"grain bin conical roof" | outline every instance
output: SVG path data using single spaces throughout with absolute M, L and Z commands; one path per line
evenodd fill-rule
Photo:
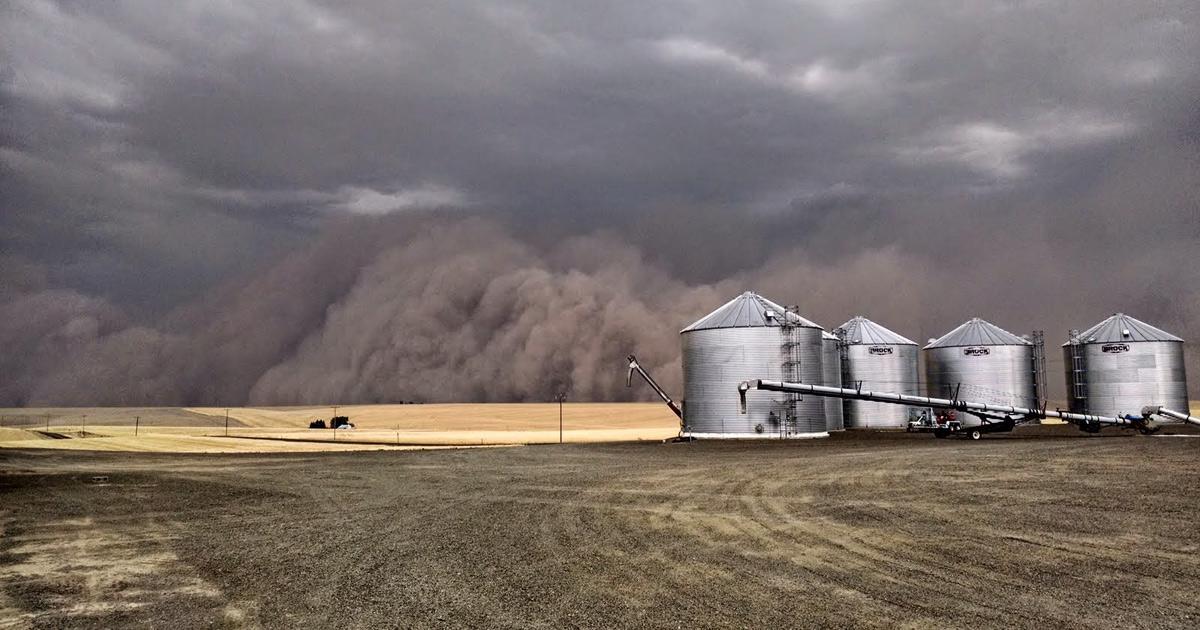
M 925 349 L 942 347 L 975 346 L 1032 345 L 1030 341 L 998 327 L 980 318 L 976 317 L 968 321 L 927 345 Z
M 917 345 L 917 343 L 885 327 L 862 316 L 855 316 L 840 327 L 844 332 L 845 343 L 854 344 L 885 345 Z
M 747 291 L 718 308 L 709 314 L 683 329 L 680 333 L 698 330 L 726 328 L 761 327 L 780 327 L 785 320 L 795 326 L 824 329 L 817 324 L 788 311 L 784 307 L 753 292 Z
M 1104 343 L 1138 341 L 1165 341 L 1182 342 L 1183 339 L 1137 319 L 1122 313 L 1116 313 L 1078 335 L 1080 340 L 1084 343 Z

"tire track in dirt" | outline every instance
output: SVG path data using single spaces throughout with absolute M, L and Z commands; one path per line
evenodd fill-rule
M 553 446 L 493 451 L 284 456 L 167 458 L 77 455 L 70 459 L 30 456 L 11 464 L 38 479 L 0 487 L 19 509 L 9 513 L 15 528 L 36 528 L 70 518 L 90 517 L 96 527 L 128 527 L 131 535 L 148 536 L 165 526 L 170 534 L 147 540 L 178 556 L 178 565 L 223 593 L 210 601 L 193 598 L 176 606 L 180 627 L 203 625 L 235 595 L 238 609 L 272 627 L 509 627 L 532 628 L 689 627 L 1143 627 L 1192 628 L 1200 617 L 1200 556 L 1188 530 L 1200 517 L 1200 488 L 1177 482 L 1200 458 L 1200 440 L 995 439 L 976 443 L 851 435 L 819 443 Z M 64 486 L 49 499 L 39 485 L 67 470 L 140 475 L 155 485 L 128 503 L 103 503 L 79 484 Z M 97 616 L 115 628 L 136 617 L 138 610 Z M 31 599 L 1 605 L 24 613 Z M 53 596 L 47 584 L 35 596 Z

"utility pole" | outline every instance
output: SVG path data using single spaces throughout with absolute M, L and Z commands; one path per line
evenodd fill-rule
M 140 422 L 140 416 L 135 416 L 135 436 L 137 436 Z
M 82 414 L 81 418 L 82 418 L 81 422 L 82 422 L 81 428 L 80 437 L 86 437 L 86 420 L 87 414 Z
M 225 417 L 225 436 L 228 437 L 229 427 L 229 408 L 226 408 L 225 411 L 226 412 Z
M 559 405 L 559 422 L 560 444 L 563 444 L 563 404 L 567 396 L 566 392 L 561 392 L 556 395 L 555 399 Z

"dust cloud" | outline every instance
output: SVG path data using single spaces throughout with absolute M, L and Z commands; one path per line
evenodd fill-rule
M 1181 300 L 1164 301 L 1162 282 L 1137 282 L 1138 265 L 1125 262 L 1118 273 L 1087 275 L 1086 269 L 1101 262 L 1048 242 L 1043 225 L 1010 230 L 1004 238 L 1025 243 L 1024 247 L 953 238 L 954 218 L 944 219 L 945 239 L 928 247 L 907 247 L 901 242 L 843 255 L 801 246 L 777 252 L 758 266 L 713 282 L 688 281 L 648 258 L 647 253 L 612 231 L 553 239 L 522 238 L 515 226 L 483 217 L 408 215 L 334 221 L 311 243 L 259 269 L 249 270 L 155 321 L 136 321 L 106 300 L 67 290 L 41 287 L 35 269 L 23 283 L 12 280 L 0 306 L 0 342 L 5 347 L 0 402 L 6 405 L 252 405 L 465 401 L 544 401 L 565 390 L 573 400 L 612 401 L 652 399 L 645 387 L 625 388 L 623 358 L 632 351 L 672 393 L 681 391 L 678 330 L 743 290 L 756 290 L 781 303 L 796 304 L 806 316 L 831 329 L 855 314 L 864 314 L 918 341 L 939 335 L 969 316 L 981 315 L 1014 332 L 1046 329 L 1052 397 L 1060 389 L 1061 358 L 1055 347 L 1068 328 L 1085 326 L 1120 308 L 1182 335 L 1196 337 L 1196 291 L 1184 285 Z M 989 215 L 976 212 L 969 221 L 977 228 Z

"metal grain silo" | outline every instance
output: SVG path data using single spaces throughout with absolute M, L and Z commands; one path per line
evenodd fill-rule
M 746 380 L 765 379 L 822 383 L 822 327 L 753 292 L 746 292 L 681 331 L 684 390 L 684 435 L 701 438 L 794 438 L 827 436 L 823 398 L 814 396 L 802 398 L 794 394 L 752 390 L 746 393 L 746 414 L 739 412 L 738 384 Z
M 918 344 L 862 316 L 857 316 L 843 324 L 838 331 L 843 341 L 845 359 L 842 365 L 842 381 L 845 387 L 874 391 L 919 395 L 918 364 Z M 910 407 L 868 401 L 844 400 L 845 426 L 849 429 L 906 429 Z
M 827 332 L 822 332 L 822 385 L 837 387 L 842 387 L 841 360 L 841 342 L 838 337 Z M 826 421 L 826 427 L 828 431 L 840 431 L 845 430 L 842 399 L 827 397 L 823 399 Z
M 925 347 L 928 390 L 931 396 L 998 404 L 1033 408 L 1037 406 L 1035 387 L 1034 347 L 1032 343 L 979 318 L 973 318 Z M 974 416 L 963 414 L 964 425 L 976 425 L 981 422 Z
M 1081 333 L 1073 332 L 1063 347 L 1070 409 L 1074 412 L 1110 416 L 1126 414 L 1140 414 L 1143 407 L 1153 405 L 1184 412 L 1188 411 L 1188 401 L 1182 339 L 1127 315 L 1117 313 Z

